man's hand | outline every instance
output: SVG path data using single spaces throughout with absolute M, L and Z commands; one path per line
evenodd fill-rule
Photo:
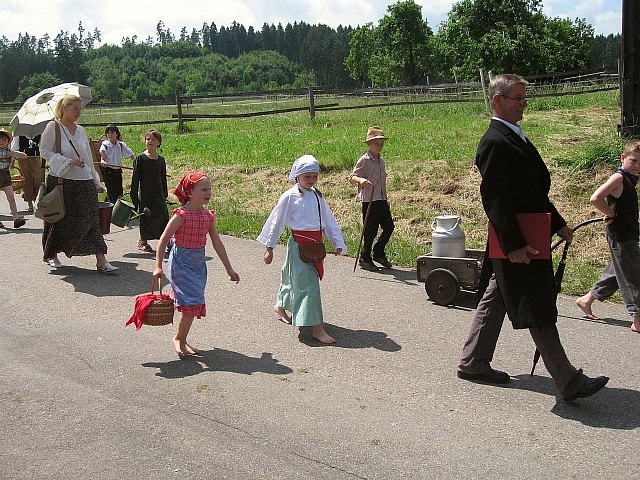
M 566 241 L 567 245 L 571 244 L 573 240 L 573 230 L 566 225 L 560 229 L 557 233 L 562 239 Z
M 507 254 L 508 259 L 513 263 L 522 263 L 529 264 L 530 262 L 529 254 L 536 256 L 540 253 L 532 247 L 528 245 L 517 250 L 511 252 Z

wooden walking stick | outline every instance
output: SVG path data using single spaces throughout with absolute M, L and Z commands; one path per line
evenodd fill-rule
M 130 167 L 122 165 L 118 165 L 107 163 L 106 162 L 106 166 L 109 167 L 116 167 L 129 170 L 133 170 L 133 167 Z M 101 166 L 102 166 L 101 162 L 97 161 L 92 162 L 96 165 Z
M 358 248 L 354 265 L 353 271 L 355 271 L 357 267 L 361 251 L 362 244 L 369 215 L 371 206 L 373 201 L 374 190 L 375 188 L 374 184 L 370 182 L 371 183 L 372 191 L 369 203 L 367 207 L 363 224 L 362 234 L 361 234 Z

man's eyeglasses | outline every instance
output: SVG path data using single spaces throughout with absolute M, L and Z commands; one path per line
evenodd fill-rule
M 521 104 L 523 104 L 527 103 L 528 99 L 525 97 L 511 97 L 507 95 L 501 94 L 499 95 L 517 102 Z

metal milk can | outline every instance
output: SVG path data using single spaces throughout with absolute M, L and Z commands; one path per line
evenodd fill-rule
M 466 256 L 465 242 L 465 234 L 461 227 L 461 218 L 457 215 L 442 215 L 435 218 L 432 224 L 432 256 L 462 258 Z

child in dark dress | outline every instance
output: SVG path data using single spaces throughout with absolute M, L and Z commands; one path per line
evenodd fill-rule
M 168 189 L 167 184 L 166 165 L 164 157 L 158 154 L 162 139 L 160 132 L 152 129 L 145 133 L 144 138 L 146 150 L 134 158 L 131 188 L 131 198 L 134 206 L 139 212 L 148 207 L 151 214 L 140 216 L 140 237 L 137 247 L 139 251 L 154 253 L 148 241 L 160 238 L 169 220 L 167 205 Z

